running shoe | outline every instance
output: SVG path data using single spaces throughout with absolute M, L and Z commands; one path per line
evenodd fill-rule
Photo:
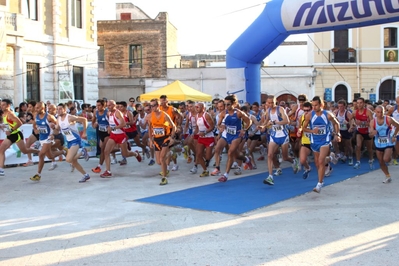
M 360 167 L 360 163 L 358 160 L 354 166 L 354 169 L 359 169 Z
M 138 150 L 135 151 L 137 154 L 136 158 L 138 162 L 141 162 L 142 160 L 142 158 Z
M 193 167 L 190 171 L 190 173 L 195 174 L 197 173 L 197 168 L 198 167 L 194 166 Z
M 283 169 L 280 168 L 276 169 L 276 170 L 274 174 L 276 176 L 282 175 L 282 170 Z
M 82 148 L 81 151 L 83 158 L 84 156 L 85 161 L 88 161 L 89 160 L 89 156 L 88 152 L 86 148 Z
M 338 159 L 335 154 L 336 153 L 331 152 L 330 155 L 330 159 L 333 164 L 337 164 L 338 160 Z
M 374 160 L 370 160 L 368 161 L 370 170 L 373 170 L 374 168 Z
M 353 166 L 353 158 L 351 157 L 349 157 L 348 161 L 348 165 L 351 166 Z
M 246 170 L 250 170 L 254 169 L 251 161 L 253 159 L 249 156 L 248 155 L 247 162 L 243 163 L 243 168 Z
M 91 169 L 92 171 L 92 172 L 96 173 L 100 173 L 101 172 L 101 168 L 98 166 L 96 167 Z
M 174 165 L 171 170 L 172 171 L 176 171 L 180 168 L 179 167 L 178 165 Z
M 273 177 L 274 176 L 270 175 L 262 181 L 264 182 L 262 183 L 269 185 L 274 185 L 274 182 Z
M 102 178 L 108 178 L 112 177 L 112 173 L 106 170 L 103 172 L 104 173 L 99 176 Z
M 229 179 L 224 175 L 223 175 L 217 180 L 220 182 L 225 182 Z
M 307 169 L 306 171 L 306 168 L 303 174 L 303 179 L 307 179 L 308 178 L 311 171 L 311 168 Z
M 183 155 L 185 160 L 187 160 L 189 156 L 189 152 L 188 154 L 189 150 L 189 147 L 188 146 L 184 146 L 183 149 Z
M 90 179 L 90 176 L 87 174 L 83 176 L 79 181 L 79 183 L 83 183 Z
M 263 155 L 261 156 L 256 160 L 261 161 L 265 160 L 265 158 Z
M 294 174 L 295 174 L 299 171 L 299 167 L 298 162 L 296 158 L 294 158 L 293 161 L 292 166 Z
M 187 160 L 187 164 L 190 164 L 193 160 L 193 159 L 190 155 Z
M 30 161 L 30 160 L 24 164 L 23 165 L 24 167 L 33 166 L 34 165 L 33 161 Z
M 122 159 L 120 162 L 119 160 L 120 166 L 127 165 L 127 160 L 126 159 Z
M 232 167 L 231 165 L 231 169 L 235 169 L 239 168 L 239 166 L 237 162 L 233 162 Z
M 323 183 L 318 183 L 314 189 L 312 190 L 315 192 L 320 193 L 321 191 L 321 189 L 323 185 Z
M 2 170 L 4 169 L 0 170 L 0 176 L 4 176 L 5 174 L 4 170 Z
M 242 173 L 241 167 L 237 167 L 239 168 L 235 169 L 234 174 L 237 175 L 241 175 Z
M 398 165 L 398 163 L 397 159 L 393 159 L 393 165 Z
M 211 176 L 217 176 L 221 174 L 220 169 L 219 171 L 216 167 L 211 173 Z
M 35 181 L 40 181 L 41 177 L 40 175 L 36 174 L 34 176 L 30 178 L 30 180 Z
M 209 171 L 208 170 L 204 170 L 200 175 L 200 177 L 205 177 L 209 176 Z
M 342 156 L 340 159 L 341 163 L 344 163 L 345 164 L 347 160 L 347 157 L 346 156 Z
M 51 164 L 50 168 L 47 170 L 51 171 L 58 167 L 58 165 L 56 164 Z
M 168 183 L 168 179 L 165 177 L 164 176 L 161 180 L 160 184 L 161 186 L 169 184 Z
M 325 177 L 329 177 L 333 171 L 333 169 L 330 164 L 327 168 L 326 166 L 325 173 Z
M 387 184 L 385 183 L 390 183 L 392 180 L 390 176 L 387 176 L 383 182 L 383 183 Z
M 155 161 L 152 159 L 151 159 L 148 165 L 151 166 L 155 164 Z
M 112 158 L 111 160 L 111 164 L 117 164 L 117 162 L 116 158 Z

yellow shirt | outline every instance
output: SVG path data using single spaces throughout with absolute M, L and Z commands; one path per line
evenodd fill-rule
M 304 132 L 303 129 L 303 125 L 305 118 L 305 113 L 303 116 L 302 114 L 301 121 L 302 135 L 301 140 L 301 144 L 311 144 L 310 138 L 309 137 L 311 133 Z

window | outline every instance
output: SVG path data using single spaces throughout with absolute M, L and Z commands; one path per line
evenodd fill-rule
M 384 48 L 397 48 L 397 28 L 384 28 Z
M 342 85 L 339 85 L 335 88 L 334 93 L 334 98 L 335 102 L 338 102 L 340 100 L 346 100 L 344 101 L 348 102 L 348 91 L 346 86 Z
M 121 14 L 120 17 L 121 15 L 121 20 L 131 20 L 131 13 L 121 13 Z
M 396 87 L 396 81 L 393 79 L 388 79 L 390 80 L 386 80 L 380 85 L 379 92 L 379 96 L 378 94 L 379 99 L 384 100 L 389 100 L 394 101 L 396 97 L 395 95 Z
M 81 67 L 73 66 L 73 82 L 75 99 L 84 100 L 84 86 L 83 71 L 83 67 Z
M 27 17 L 32 20 L 38 20 L 38 0 L 26 0 L 21 3 L 23 3 L 23 7 L 24 13 L 26 12 Z
M 104 61 L 104 47 L 103 45 L 99 45 L 98 56 L 98 68 L 100 69 L 104 69 L 105 62 Z
M 6 0 L 0 0 L 0 5 L 6 6 Z
M 37 63 L 27 63 L 27 72 L 26 76 L 27 80 L 26 79 L 27 89 L 27 97 L 29 100 L 40 101 L 40 95 L 39 68 L 39 64 Z
M 140 45 L 130 45 L 129 54 L 129 68 L 142 68 L 142 46 Z
M 348 62 L 348 54 L 347 47 L 348 49 L 349 31 L 346 29 L 342 30 L 338 30 L 334 31 L 334 48 L 338 48 L 338 49 L 334 54 L 334 62 L 342 63 L 343 62 Z
M 82 28 L 82 1 L 80 0 L 71 0 L 72 7 L 71 8 L 71 25 L 78 28 Z

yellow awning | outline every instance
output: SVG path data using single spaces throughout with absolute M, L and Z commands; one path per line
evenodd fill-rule
M 178 80 L 177 80 L 172 83 L 155 91 L 140 95 L 140 101 L 149 101 L 154 98 L 158 99 L 162 95 L 166 95 L 169 101 L 185 101 L 187 100 L 209 102 L 212 101 L 212 96 L 201 92 L 192 88 Z

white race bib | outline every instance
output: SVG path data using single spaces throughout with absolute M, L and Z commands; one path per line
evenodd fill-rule
M 385 144 L 389 143 L 389 141 L 388 137 L 378 137 L 377 142 L 380 144 Z
M 99 131 L 103 132 L 107 132 L 107 126 L 105 125 L 99 125 Z
M 358 127 L 359 128 L 368 128 L 368 122 L 366 121 L 362 121 Z
M 227 126 L 226 130 L 228 134 L 232 135 L 236 135 L 237 131 L 237 130 L 236 126 Z
M 282 131 L 283 130 L 283 126 L 281 125 L 273 125 L 272 127 L 272 131 L 273 130 L 277 132 L 278 131 Z
M 340 130 L 347 130 L 348 128 L 347 129 L 347 124 L 343 123 L 341 123 L 340 126 Z
M 318 128 L 318 132 L 316 133 L 312 133 L 315 135 L 325 135 L 326 133 L 326 127 L 325 126 L 323 127 L 315 126 Z
M 163 128 L 154 128 L 154 135 L 157 136 L 164 136 L 165 134 L 165 129 Z
M 38 127 L 39 133 L 40 134 L 47 134 L 48 133 L 47 128 L 48 127 Z

